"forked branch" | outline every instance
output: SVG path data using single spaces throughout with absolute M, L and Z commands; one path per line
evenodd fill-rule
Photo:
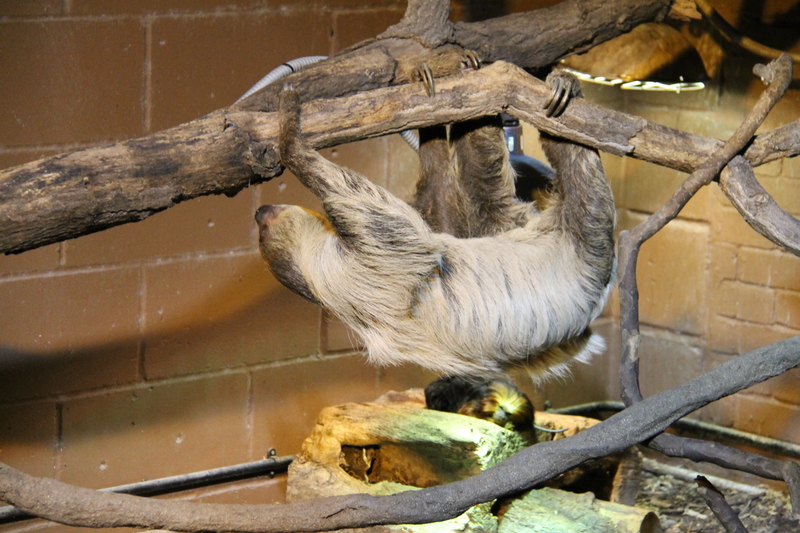
M 754 70 L 769 86 L 761 96 L 755 106 L 725 146 L 712 156 L 696 171 L 691 174 L 667 202 L 651 216 L 633 229 L 622 233 L 619 240 L 620 290 L 620 316 L 623 351 L 620 366 L 620 384 L 623 399 L 628 406 L 643 401 L 639 385 L 639 348 L 640 340 L 636 270 L 638 255 L 641 245 L 674 218 L 688 201 L 701 187 L 710 183 L 735 156 L 732 173 L 742 174 L 749 166 L 744 158 L 738 156 L 771 109 L 784 94 L 791 80 L 793 62 L 790 56 L 784 55 L 766 66 L 760 65 Z M 663 434 L 653 439 L 648 446 L 668 455 L 708 462 L 773 479 L 783 479 L 789 488 L 794 512 L 800 514 L 800 469 L 795 463 L 773 460 L 713 443 Z M 760 227 L 775 241 L 786 241 L 796 247 L 797 241 L 786 235 L 796 225 L 790 225 L 786 231 L 777 231 L 773 229 L 779 219 L 773 217 L 775 212 L 782 213 L 796 224 L 795 220 L 774 205 L 771 212 L 762 213 L 771 217 L 758 219 Z M 750 185 L 757 183 L 753 177 Z

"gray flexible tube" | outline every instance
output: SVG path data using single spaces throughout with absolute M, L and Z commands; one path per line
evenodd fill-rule
M 280 79 L 300 70 L 309 65 L 313 64 L 322 60 L 327 59 L 327 56 L 309 56 L 295 59 L 285 63 L 274 69 L 265 76 L 243 94 L 235 103 L 238 103 L 261 89 Z

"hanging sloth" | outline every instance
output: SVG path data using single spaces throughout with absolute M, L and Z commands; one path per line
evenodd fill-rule
M 290 289 L 333 312 L 363 338 L 370 360 L 378 364 L 416 363 L 446 375 L 498 375 L 511 366 L 527 365 L 534 376 L 563 372 L 571 359 L 584 360 L 603 349 L 603 340 L 590 332 L 589 323 L 601 313 L 613 276 L 615 206 L 596 150 L 541 134 L 542 147 L 556 174 L 552 187 L 553 204 L 544 209 L 515 199 L 513 175 L 499 117 L 487 118 L 451 125 L 421 131 L 421 172 L 413 207 L 355 172 L 332 163 L 311 149 L 301 136 L 299 122 L 300 102 L 296 91 L 284 90 L 279 97 L 280 129 L 279 147 L 282 163 L 323 202 L 324 215 L 297 206 L 263 205 L 255 215 L 260 231 L 260 251 L 275 276 Z M 579 96 L 578 81 L 557 71 L 547 79 L 553 89 L 547 114 L 559 114 L 571 96 Z

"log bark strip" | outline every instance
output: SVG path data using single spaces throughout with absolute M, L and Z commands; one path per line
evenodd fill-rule
M 800 336 L 763 347 L 721 364 L 691 381 L 643 400 L 606 420 L 569 438 L 541 443 L 528 448 L 474 477 L 449 484 L 387 496 L 358 495 L 311 500 L 280 505 L 226 505 L 145 499 L 121 494 L 104 493 L 72 486 L 51 479 L 31 477 L 0 462 L 0 498 L 31 514 L 69 525 L 95 527 L 119 527 L 128 526 L 179 531 L 233 531 L 259 533 L 275 533 L 331 530 L 375 525 L 436 522 L 457 516 L 473 505 L 525 490 L 587 460 L 618 452 L 661 433 L 675 421 L 713 401 L 800 366 Z
M 0 171 L 0 253 L 16 253 L 142 219 L 185 200 L 208 194 L 233 194 L 250 185 L 270 179 L 281 173 L 277 144 L 277 122 L 275 114 L 231 108 L 144 138 L 57 156 Z M 540 112 L 550 87 L 511 64 L 499 62 L 475 72 L 453 76 L 437 81 L 438 95 L 428 98 L 421 83 L 372 90 L 341 98 L 311 101 L 303 108 L 303 128 L 315 149 L 420 127 L 470 119 L 507 110 L 545 131 L 619 155 L 628 155 L 683 171 L 691 171 L 724 144 L 720 141 L 650 123 L 640 117 L 614 111 L 577 99 L 558 120 L 549 119 Z M 755 165 L 800 152 L 800 120 L 756 138 L 745 155 Z

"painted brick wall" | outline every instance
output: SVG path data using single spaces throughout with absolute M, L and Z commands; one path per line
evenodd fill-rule
M 319 204 L 291 175 L 285 175 L 232 197 L 206 197 L 187 202 L 146 220 L 0 260 L 0 459 L 29 473 L 90 487 L 103 487 L 260 459 L 273 447 L 281 455 L 296 453 L 321 407 L 334 403 L 369 400 L 388 390 L 424 385 L 432 376 L 414 367 L 376 369 L 366 365 L 343 326 L 277 284 L 258 255 L 253 213 L 261 203 Z M 129 0 L 0 0 L 0 169 L 62 152 L 139 136 L 184 122 L 231 103 L 260 77 L 286 60 L 301 56 L 332 53 L 379 32 L 402 16 L 403 0 Z M 665 389 L 744 351 L 800 332 L 800 262 L 751 231 L 713 184 L 692 200 L 680 217 L 644 247 L 640 261 L 643 331 L 642 385 L 647 394 Z M 588 99 L 689 131 L 726 139 L 761 91 L 748 72 L 756 58 L 740 53 L 725 63 L 725 81 L 698 95 L 632 94 L 609 88 L 585 87 Z M 793 372 L 701 411 L 701 418 L 800 443 L 800 373 Z M 685 176 L 631 159 L 603 156 L 619 207 L 621 228 L 630 227 L 658 208 Z M 389 137 L 326 150 L 324 155 L 362 172 L 401 195 L 407 195 L 417 171 L 416 157 L 398 137 Z M 572 381 L 551 383 L 535 398 L 563 405 L 617 397 L 618 332 L 615 327 L 616 297 L 597 326 L 609 342 L 608 355 L 577 369 Z M 800 162 L 794 159 L 757 168 L 758 178 L 788 211 L 800 215 Z M 189 493 L 190 497 L 212 501 L 251 502 L 282 501 L 284 481 L 277 478 Z M 505 2 L 454 2 L 454 17 L 464 19 L 556 3 L 517 0 Z M 770 117 L 764 131 L 800 117 L 800 97 L 794 89 Z M 742 12 L 767 24 L 782 12 L 778 1 L 763 13 Z M 1 531 L 65 528 L 34 522 L 0 527 Z M 527 145 L 536 156 L 533 130 L 526 132 Z M 740 13 L 734 1 L 726 15 Z

